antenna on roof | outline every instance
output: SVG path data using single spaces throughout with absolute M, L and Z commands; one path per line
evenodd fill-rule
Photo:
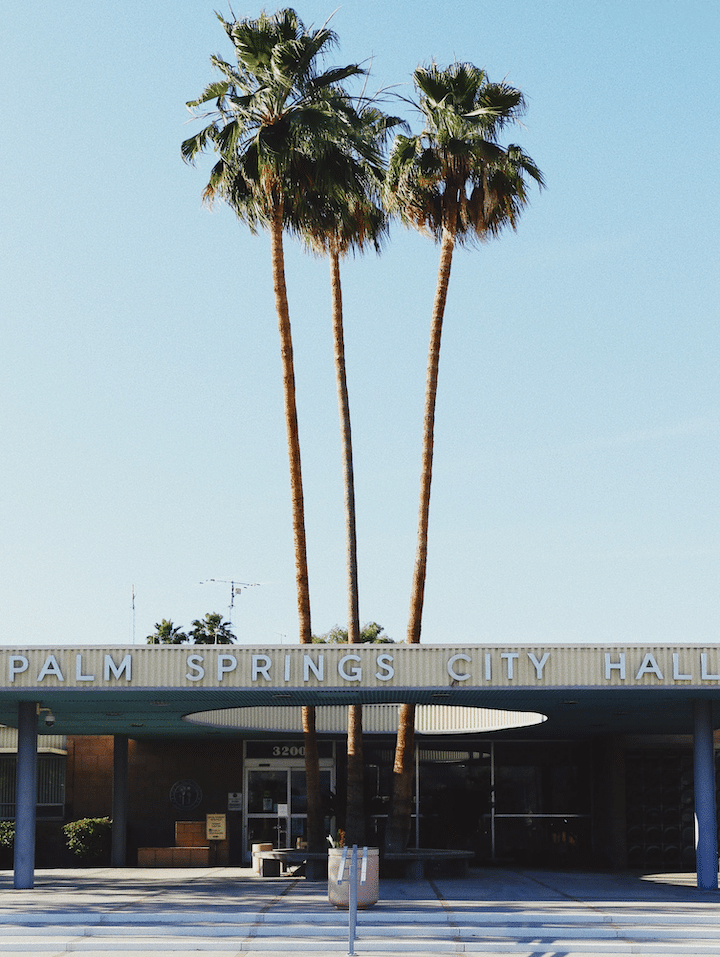
M 243 589 L 256 587 L 262 584 L 257 582 L 253 583 L 242 582 L 234 580 L 224 580 L 211 578 L 200 582 L 200 584 L 213 583 L 231 584 L 230 597 L 230 602 L 228 610 L 228 622 L 232 625 L 232 616 L 234 605 L 234 600 L 236 595 L 238 596 L 242 593 Z

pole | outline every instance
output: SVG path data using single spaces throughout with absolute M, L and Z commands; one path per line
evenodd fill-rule
M 419 749 L 416 741 L 415 746 L 415 847 L 420 848 L 420 789 L 419 766 Z
M 694 701 L 694 769 L 697 887 L 706 890 L 718 890 L 718 851 L 716 823 L 714 746 L 713 740 L 712 702 L 708 700 Z
M 495 799 L 495 760 L 494 741 L 490 745 L 491 779 L 491 796 L 490 815 L 491 837 L 491 860 L 495 862 L 496 852 L 495 817 L 495 810 L 496 806 Z
M 32 889 L 34 884 L 36 814 L 37 792 L 37 738 L 38 706 L 37 702 L 18 702 L 18 747 L 15 804 L 14 881 L 14 889 Z
M 112 840 L 111 863 L 113 867 L 122 867 L 126 865 L 127 809 L 128 805 L 128 737 L 121 735 L 115 735 L 113 741 L 112 830 Z
M 349 889 L 349 919 L 348 942 L 348 953 L 349 957 L 353 957 L 357 917 L 357 846 L 355 843 L 352 848 L 352 852 L 350 864 Z

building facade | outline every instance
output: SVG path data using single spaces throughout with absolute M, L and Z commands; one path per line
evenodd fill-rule
M 410 846 L 472 851 L 474 865 L 695 869 L 693 744 L 690 736 L 581 736 L 559 740 L 526 738 L 521 730 L 485 734 L 417 736 L 415 810 L 411 824 Z M 129 740 L 128 747 L 127 864 L 137 864 L 142 848 L 173 848 L 179 822 L 204 823 L 208 814 L 225 814 L 228 834 L 216 863 L 248 865 L 253 843 L 292 848 L 304 841 L 306 817 L 304 750 L 301 736 L 287 733 L 229 740 L 215 736 L 190 740 Z M 103 735 L 42 738 L 38 758 L 38 862 L 47 867 L 72 864 L 59 829 L 63 824 L 82 818 L 112 816 L 114 737 Z M 390 734 L 367 734 L 365 740 L 365 804 L 369 844 L 381 846 L 390 798 L 394 740 Z M 341 735 L 327 735 L 320 740 L 321 776 L 327 833 L 336 833 L 344 823 L 345 740 Z M 3 820 L 13 820 L 17 733 L 5 728 L 0 736 L 0 811 Z
M 60 853 L 50 833 L 66 820 L 112 815 L 114 863 L 144 862 L 143 850 L 173 847 L 210 814 L 226 815 L 227 836 L 211 848 L 218 863 L 247 864 L 253 843 L 300 847 L 306 836 L 303 740 L 297 725 L 301 704 L 317 707 L 325 820 L 329 834 L 343 825 L 346 735 L 340 717 L 351 703 L 365 706 L 366 813 L 370 838 L 380 846 L 388 809 L 397 706 L 405 701 L 418 705 L 415 764 L 416 802 L 410 845 L 470 851 L 476 864 L 697 868 L 700 886 L 717 886 L 717 812 L 714 729 L 720 725 L 720 648 L 676 646 L 369 646 L 0 648 L 0 722 L 17 728 L 18 757 L 5 750 L 0 761 L 0 813 L 7 819 L 14 803 L 21 850 L 21 881 L 30 881 L 34 864 Z M 17 766 L 15 793 L 10 788 L 13 760 Z M 38 821 L 37 856 L 33 834 Z

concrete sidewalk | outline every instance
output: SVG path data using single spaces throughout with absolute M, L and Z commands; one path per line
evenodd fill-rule
M 327 882 L 290 878 L 259 878 L 249 868 L 235 867 L 194 868 L 106 868 L 37 869 L 33 890 L 14 890 L 12 871 L 0 871 L 0 920 L 6 920 L 12 914 L 29 916 L 34 913 L 63 912 L 107 913 L 124 910 L 170 914 L 212 905 L 213 911 L 258 911 L 277 905 L 282 898 L 283 908 L 311 905 L 335 910 L 327 902 Z M 418 908 L 430 899 L 440 906 L 440 899 L 463 906 L 471 903 L 478 907 L 537 905 L 554 901 L 616 902 L 631 906 L 652 903 L 673 903 L 690 906 L 720 904 L 720 892 L 697 890 L 695 873 L 584 872 L 531 869 L 488 868 L 471 870 L 465 877 L 440 877 L 417 881 L 381 878 L 379 908 L 402 904 Z
M 355 954 L 466 953 L 530 955 L 534 957 L 636 954 L 720 955 L 720 893 L 696 890 L 694 874 L 610 874 L 532 870 L 479 869 L 462 878 L 437 877 L 419 881 L 381 879 L 379 904 L 359 914 Z M 249 868 L 179 869 L 98 868 L 38 870 L 33 890 L 13 890 L 11 871 L 0 872 L 0 950 L 3 956 L 81 952 L 87 957 L 110 954 L 198 953 L 206 957 L 264 953 L 265 957 L 298 953 L 347 954 L 347 914 L 328 904 L 326 883 L 290 878 L 257 878 Z

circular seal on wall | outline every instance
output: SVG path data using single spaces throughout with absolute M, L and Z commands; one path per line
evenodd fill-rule
M 181 811 L 191 811 L 198 807 L 202 800 L 202 791 L 199 785 L 195 782 L 191 780 L 181 780 L 172 785 L 170 792 L 170 801 L 174 808 Z

